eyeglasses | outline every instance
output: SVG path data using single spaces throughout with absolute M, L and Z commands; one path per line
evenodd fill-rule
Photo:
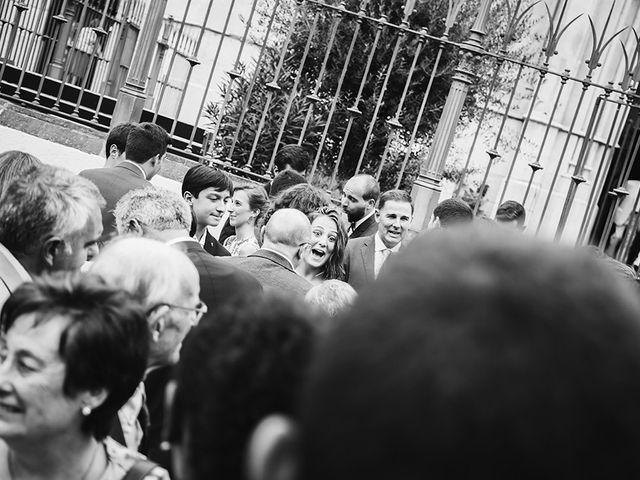
M 192 326 L 196 326 L 202 318 L 208 311 L 208 307 L 204 302 L 200 301 L 196 306 L 192 308 L 166 303 L 159 303 L 147 310 L 147 316 L 160 308 L 165 307 L 169 309 L 174 309 L 192 312 L 194 312 L 195 316 L 191 322 Z

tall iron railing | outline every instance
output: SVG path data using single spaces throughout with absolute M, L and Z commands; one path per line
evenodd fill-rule
M 604 250 L 614 222 L 614 211 L 625 198 L 640 141 L 637 117 L 640 70 L 640 41 L 634 31 L 623 26 L 614 0 L 598 15 L 580 15 L 574 0 L 481 0 L 481 8 L 492 8 L 484 46 L 467 40 L 475 14 L 475 3 L 456 0 L 437 2 L 393 2 L 387 11 L 378 0 L 185 0 L 162 30 L 146 91 L 151 95 L 141 119 L 161 123 L 173 136 L 173 152 L 259 178 L 269 177 L 278 147 L 294 142 L 307 148 L 313 161 L 307 173 L 312 181 L 332 190 L 353 174 L 367 172 L 378 178 L 384 188 L 410 188 L 418 174 L 443 189 L 443 193 L 467 199 L 477 214 L 492 216 L 499 204 L 508 199 L 519 201 L 527 210 L 529 232 L 579 244 L 596 240 Z M 90 124 L 106 126 L 129 67 L 138 30 L 144 25 L 145 0 L 8 0 L 0 8 L 0 94 Z M 636 198 L 618 254 L 621 259 L 629 252 L 640 216 L 640 198 Z M 583 56 L 574 46 L 586 35 L 589 41 Z M 441 4 L 441 16 L 426 11 Z M 446 136 L 433 137 L 438 124 Z M 457 95 L 457 101 L 445 103 L 447 96 Z

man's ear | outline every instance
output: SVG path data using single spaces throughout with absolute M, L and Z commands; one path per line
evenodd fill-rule
M 167 325 L 167 314 L 169 310 L 168 306 L 164 305 L 159 307 L 155 309 L 149 314 L 147 319 L 152 336 L 152 340 L 154 343 L 159 341 L 160 338 Z
M 297 445 L 297 430 L 292 420 L 281 415 L 271 415 L 262 420 L 254 430 L 248 444 L 248 450 L 246 455 L 247 463 L 246 468 L 248 480 L 295 480 L 298 475 L 297 468 L 298 462 L 296 457 Z
M 191 192 L 187 191 L 185 191 L 183 195 L 184 200 L 190 205 L 192 204 L 194 197 Z
M 121 153 L 118 148 L 116 144 L 111 144 L 108 149 L 109 153 L 109 156 L 113 158 L 117 158 L 120 154 Z
M 440 221 L 439 217 L 435 217 L 433 214 L 427 226 L 427 230 L 439 229 L 441 228 Z
M 375 209 L 375 213 L 374 214 L 376 222 L 379 222 L 380 220 L 380 213 L 379 209 Z
M 136 219 L 130 219 L 127 225 L 127 233 L 143 236 L 144 234 L 144 230 L 140 222 Z
M 41 250 L 41 255 L 43 263 L 49 268 L 53 267 L 55 263 L 56 257 L 61 254 L 64 250 L 64 241 L 59 237 L 55 236 L 46 240 L 43 244 Z

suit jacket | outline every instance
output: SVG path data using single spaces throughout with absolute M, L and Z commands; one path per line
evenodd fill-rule
M 150 371 L 144 380 L 146 396 L 146 405 L 148 410 L 149 422 L 149 427 L 145 435 L 146 445 L 146 452 L 142 452 L 151 460 L 157 463 L 167 470 L 171 470 L 171 457 L 170 452 L 160 449 L 165 428 L 164 423 L 166 386 L 172 378 L 173 365 L 165 365 Z
M 365 286 L 373 282 L 375 278 L 374 274 L 375 248 L 374 234 L 370 236 L 352 239 L 347 243 L 344 260 L 345 275 L 346 281 L 358 292 Z
M 230 252 L 213 236 L 209 233 L 208 228 L 205 232 L 206 238 L 205 236 L 204 248 L 207 252 L 214 256 L 219 257 L 226 256 L 230 256 Z
M 377 232 L 378 228 L 378 224 L 375 219 L 375 215 L 371 215 L 371 216 L 356 228 L 349 237 L 349 240 L 357 238 L 367 237 L 373 235 Z
M 79 173 L 79 175 L 90 180 L 95 184 L 106 201 L 106 205 L 102 212 L 103 236 L 106 238 L 115 234 L 115 219 L 113 213 L 116 203 L 127 193 L 132 190 L 141 189 L 154 186 L 144 178 L 140 170 L 133 165 L 127 162 L 123 162 L 114 167 L 85 170 Z
M 222 260 L 207 253 L 196 240 L 176 243 L 186 254 L 194 264 L 199 274 L 200 280 L 200 297 L 209 309 L 205 319 L 222 306 L 234 301 L 239 297 L 247 297 L 254 298 L 262 294 L 263 288 L 259 281 L 252 275 Z
M 285 292 L 293 297 L 303 298 L 307 291 L 311 288 L 311 284 L 304 278 L 296 273 L 285 258 L 269 250 L 261 249 L 246 257 L 226 257 L 222 260 L 250 273 L 261 283 L 265 290 L 276 291 L 280 293 Z

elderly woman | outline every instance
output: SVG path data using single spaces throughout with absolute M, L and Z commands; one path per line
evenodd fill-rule
M 314 285 L 320 284 L 326 280 L 336 279 L 340 280 L 344 276 L 343 259 L 347 241 L 347 234 L 341 212 L 334 207 L 323 207 L 308 215 L 311 222 L 312 240 L 303 252 L 297 272 Z
M 60 274 L 20 286 L 4 305 L 1 316 L 2 333 L 0 373 L 0 478 L 9 480 L 36 479 L 101 480 L 122 480 L 130 469 L 139 470 L 141 465 L 148 465 L 140 455 L 130 452 L 106 436 L 116 412 L 133 393 L 140 381 L 145 370 L 150 336 L 143 310 L 127 293 L 106 287 L 97 277 Z M 150 473 L 139 478 L 168 478 L 165 471 L 152 465 Z

